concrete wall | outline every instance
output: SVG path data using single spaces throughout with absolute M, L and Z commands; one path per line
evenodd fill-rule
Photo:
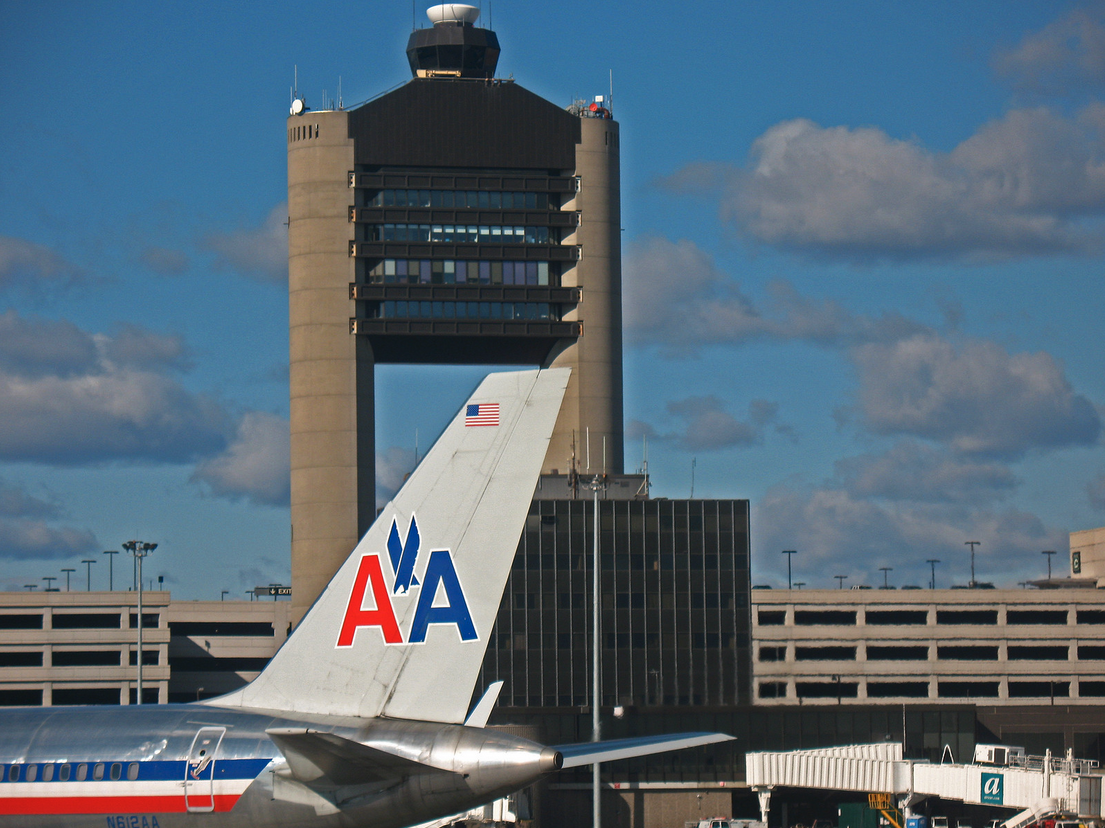
M 1071 576 L 1075 578 L 1090 578 L 1097 579 L 1100 587 L 1105 585 L 1105 527 L 1079 531 L 1070 533 L 1070 554 Z

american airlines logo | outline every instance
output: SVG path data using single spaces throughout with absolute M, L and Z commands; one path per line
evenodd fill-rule
M 406 538 L 401 538 L 396 519 L 392 524 L 387 543 L 387 557 L 372 553 L 362 556 L 349 598 L 337 644 L 338 648 L 352 646 L 358 629 L 378 627 L 386 644 L 424 644 L 430 624 L 455 626 L 462 642 L 478 639 L 464 591 L 457 574 L 450 551 L 440 549 L 429 552 L 420 581 L 415 573 L 421 554 L 421 540 L 416 518 L 412 515 Z M 405 636 L 398 625 L 394 602 L 417 601 L 410 629 Z M 365 606 L 367 593 L 371 593 L 369 608 Z M 390 576 L 385 577 L 385 562 Z

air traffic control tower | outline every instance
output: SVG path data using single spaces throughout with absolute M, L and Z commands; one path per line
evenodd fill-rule
M 297 97 L 287 123 L 288 149 L 292 571 L 294 616 L 302 615 L 375 518 L 374 374 L 377 363 L 571 366 L 573 374 L 543 470 L 566 474 L 586 432 L 596 453 L 605 440 L 608 472 L 623 471 L 619 152 L 619 129 L 603 102 L 563 109 L 494 74 L 500 50 L 495 32 L 477 27 L 478 8 L 450 3 L 428 10 L 432 27 L 414 30 L 406 48 L 413 79 L 402 87 L 349 110 L 312 111 Z

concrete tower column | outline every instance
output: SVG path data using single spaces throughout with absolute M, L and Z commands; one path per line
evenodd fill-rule
M 348 135 L 348 116 L 344 111 L 308 112 L 288 118 L 288 168 L 291 486 L 293 621 L 298 621 L 360 539 L 359 504 L 366 497 L 374 499 L 373 427 L 360 427 L 365 393 L 371 422 L 372 368 L 370 348 L 367 365 L 358 367 L 358 341 L 349 332 L 350 305 L 349 285 L 353 278 L 353 262 L 348 253 L 354 226 L 348 219 L 354 191 L 348 185 L 347 172 L 353 170 L 353 144 Z
M 577 460 L 582 471 L 585 463 L 585 431 L 590 430 L 591 471 L 602 471 L 603 438 L 606 442 L 607 471 L 614 474 L 623 473 L 624 441 L 622 386 L 622 325 L 619 124 L 611 119 L 581 117 L 581 140 L 576 149 L 576 173 L 581 184 L 573 208 L 580 211 L 581 221 L 575 240 L 581 247 L 581 260 L 565 276 L 565 285 L 581 287 L 583 297 L 576 314 L 583 322 L 583 336 L 558 354 L 551 363 L 555 367 L 571 367 L 573 372 L 543 469 L 565 471 L 572 453 L 572 438 L 575 431 Z

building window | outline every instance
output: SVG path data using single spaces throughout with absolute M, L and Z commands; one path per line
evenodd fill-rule
M 926 698 L 928 694 L 928 682 L 875 682 L 867 681 L 867 697 L 872 698 Z
M 785 682 L 761 682 L 758 687 L 758 692 L 759 698 L 764 699 L 785 698 L 787 694 L 786 691 L 787 686 Z
M 833 682 L 800 682 L 796 684 L 796 695 L 801 698 L 820 698 L 825 699 L 858 698 L 858 684 L 851 682 L 835 681 Z
M 856 646 L 795 646 L 795 661 L 836 661 L 849 660 L 854 661 L 856 657 Z
M 786 646 L 767 646 L 761 645 L 759 649 L 759 662 L 781 662 L 786 660 Z
M 865 624 L 870 625 L 901 626 L 906 625 L 927 625 L 928 610 L 875 610 L 867 609 L 865 615 Z
M 998 646 L 961 645 L 960 646 L 937 646 L 937 655 L 939 660 L 962 661 L 998 661 Z
M 940 681 L 938 685 L 938 696 L 942 698 L 996 698 L 999 694 L 999 682 L 993 681 Z
M 1010 698 L 1065 698 L 1070 696 L 1070 681 L 1010 681 L 1008 687 L 1008 694 Z
M 929 648 L 925 645 L 893 645 L 881 646 L 869 644 L 866 649 L 866 656 L 868 661 L 925 661 L 928 657 Z
M 1008 609 L 1007 614 L 1007 623 L 1011 625 L 1066 625 L 1068 618 L 1067 610 L 1020 610 Z
M 997 625 L 997 610 L 937 610 L 937 623 L 949 625 Z
M 1069 656 L 1069 649 L 1065 646 L 1048 646 L 1042 645 L 1020 646 L 1009 645 L 1008 650 L 1008 660 L 1031 661 L 1039 660 L 1056 661 L 1066 661 Z
M 852 626 L 856 624 L 856 612 L 841 610 L 796 610 L 794 614 L 794 625 L 807 626 Z

